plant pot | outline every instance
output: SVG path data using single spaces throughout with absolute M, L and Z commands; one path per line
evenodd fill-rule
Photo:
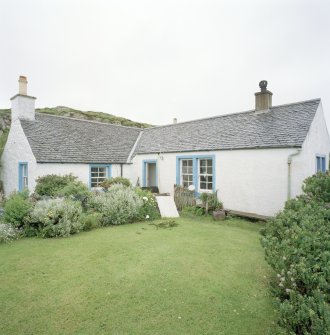
M 215 210 L 217 211 L 213 211 L 212 216 L 213 214 L 213 219 L 216 220 L 225 220 L 226 216 L 226 215 L 224 210 Z

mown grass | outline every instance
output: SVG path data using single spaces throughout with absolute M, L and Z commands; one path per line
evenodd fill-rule
M 140 223 L 99 229 L 68 238 L 56 239 L 24 239 L 8 245 L 0 245 L 0 334 L 232 334 L 276 334 L 277 330 L 274 324 L 277 318 L 268 286 L 269 269 L 265 262 L 259 239 L 260 226 L 235 218 L 220 224 L 206 219 L 181 218 L 177 220 L 178 226 L 166 229 L 157 228 L 147 223 Z

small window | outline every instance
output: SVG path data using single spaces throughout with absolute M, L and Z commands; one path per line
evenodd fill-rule
M 188 186 L 193 185 L 193 160 L 191 159 L 182 159 L 181 162 L 181 185 L 185 187 L 190 187 Z
M 109 177 L 109 176 L 108 172 L 109 168 L 108 166 L 91 166 L 90 170 L 90 174 L 91 188 L 94 188 L 99 187 L 100 183 L 102 182 Z
M 26 163 L 19 163 L 19 191 L 23 191 L 23 190 L 28 188 L 28 164 Z
M 202 191 L 212 191 L 213 189 L 213 163 L 212 159 L 199 159 L 199 190 Z
M 321 156 L 319 155 L 317 156 L 316 157 L 316 172 L 326 172 L 326 160 L 325 156 Z

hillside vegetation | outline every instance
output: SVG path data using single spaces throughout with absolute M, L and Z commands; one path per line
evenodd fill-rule
M 52 115 L 63 116 L 92 121 L 95 121 L 133 127 L 143 128 L 152 127 L 149 124 L 136 122 L 125 118 L 101 112 L 88 111 L 84 111 L 73 109 L 68 107 L 60 106 L 49 108 L 37 108 L 35 112 L 48 114 Z M 8 134 L 10 126 L 10 109 L 0 109 L 0 154 L 2 153 Z

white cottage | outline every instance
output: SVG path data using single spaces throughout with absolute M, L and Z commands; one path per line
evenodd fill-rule
M 27 95 L 27 82 L 25 77 L 20 77 L 19 94 L 12 98 L 12 123 L 8 138 L 1 160 L 3 182 L 5 194 L 26 188 L 34 190 L 36 177 L 51 174 L 73 174 L 92 188 L 97 186 L 104 178 L 120 176 L 129 178 L 135 185 L 139 179 L 141 186 L 157 186 L 162 193 L 173 193 L 174 184 L 188 186 L 193 185 L 197 193 L 218 191 L 219 198 L 223 201 L 226 208 L 244 213 L 271 216 L 282 208 L 286 200 L 299 194 L 303 180 L 318 171 L 325 171 L 329 164 L 330 142 L 320 99 L 306 101 L 278 106 L 272 106 L 272 93 L 267 90 L 267 81 L 260 82 L 261 91 L 255 94 L 256 104 L 253 110 L 192 121 L 145 129 L 141 129 L 35 113 L 34 104 L 35 98 Z

